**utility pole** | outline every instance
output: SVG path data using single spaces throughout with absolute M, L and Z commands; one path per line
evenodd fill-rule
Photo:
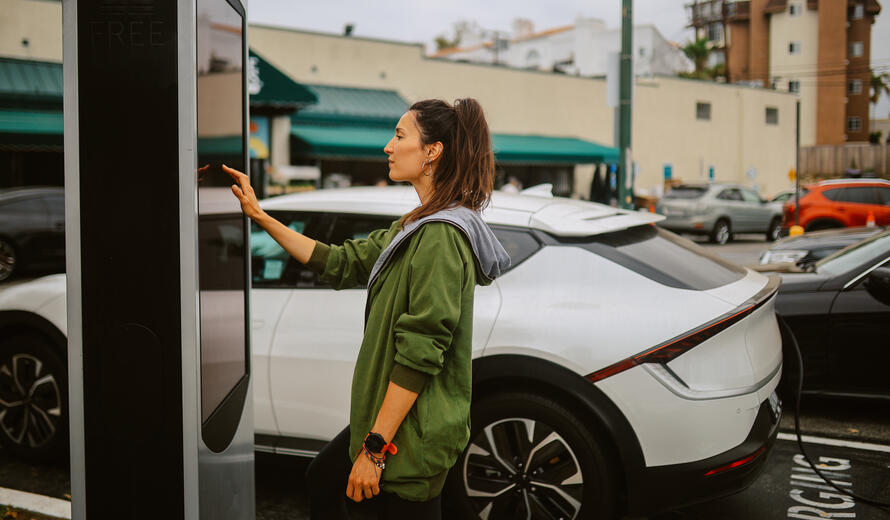
M 620 152 L 620 162 L 618 170 L 618 208 L 633 209 L 633 181 L 631 143 L 632 89 L 633 75 L 632 60 L 633 56 L 632 39 L 633 22 L 632 11 L 632 0 L 622 0 L 622 38 L 620 60 L 619 91 L 618 145 Z

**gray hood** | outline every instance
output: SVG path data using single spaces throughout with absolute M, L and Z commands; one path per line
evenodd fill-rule
M 510 257 L 486 223 L 482 219 L 480 213 L 462 206 L 455 206 L 411 222 L 401 230 L 379 256 L 370 273 L 368 287 L 372 285 L 380 271 L 392 256 L 397 253 L 401 245 L 407 243 L 408 239 L 423 225 L 429 222 L 446 222 L 460 229 L 470 242 L 475 257 L 477 276 L 477 282 L 481 285 L 488 285 L 511 265 Z

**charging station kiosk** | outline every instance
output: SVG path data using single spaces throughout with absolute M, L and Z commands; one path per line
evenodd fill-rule
M 74 520 L 114 518 L 253 519 L 255 514 L 253 418 L 249 343 L 249 227 L 220 164 L 248 171 L 247 33 L 246 0 L 66 0 L 63 4 L 66 226 L 72 513 Z

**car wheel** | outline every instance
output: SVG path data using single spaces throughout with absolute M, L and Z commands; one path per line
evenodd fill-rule
M 728 243 L 731 238 L 731 229 L 729 221 L 725 219 L 719 219 L 715 224 L 710 237 L 712 242 L 722 245 Z
M 0 282 L 9 279 L 15 271 L 17 258 L 15 249 L 10 242 L 4 239 L 0 238 Z
M 561 518 L 566 519 L 599 518 L 608 519 L 616 517 L 616 479 L 605 454 L 607 442 L 560 403 L 535 394 L 511 393 L 489 397 L 473 405 L 472 414 L 473 427 L 469 443 L 449 474 L 447 503 L 459 510 L 455 517 L 476 519 Z
M 0 341 L 0 443 L 12 455 L 25 460 L 48 460 L 58 458 L 68 452 L 67 374 L 65 363 L 47 342 L 38 336 L 25 334 L 18 334 Z
M 772 220 L 770 224 L 766 233 L 766 239 L 771 242 L 778 240 L 781 233 L 782 228 L 781 223 L 781 219 L 777 217 Z

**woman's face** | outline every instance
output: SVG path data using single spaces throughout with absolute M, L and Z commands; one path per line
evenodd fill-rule
M 424 173 L 429 171 L 429 166 L 425 165 L 427 155 L 413 111 L 408 111 L 399 120 L 393 137 L 383 150 L 389 157 L 389 178 L 395 182 L 406 181 L 414 184 Z

